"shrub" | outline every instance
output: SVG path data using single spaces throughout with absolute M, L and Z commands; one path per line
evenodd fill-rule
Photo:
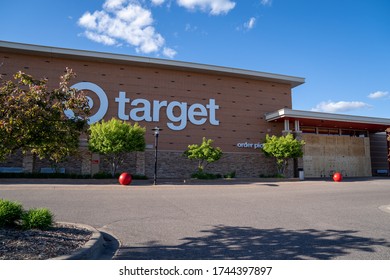
M 5 200 L 0 199 L 0 227 L 7 226 L 11 226 L 16 224 L 16 223 L 21 217 L 23 213 L 23 209 L 22 205 L 18 202 L 16 202 Z
M 231 171 L 233 172 L 230 172 L 225 175 L 224 174 L 224 178 L 231 179 L 236 177 L 236 171 Z
M 262 178 L 285 178 L 285 176 L 281 174 L 277 174 L 279 173 L 275 174 L 269 175 L 260 174 L 259 177 Z
M 204 179 L 209 180 L 222 178 L 222 175 L 220 174 L 215 174 L 200 172 L 196 172 L 191 175 L 191 178 L 202 179 Z
M 108 178 L 112 179 L 113 178 L 112 174 L 105 172 L 101 171 L 97 173 L 96 173 L 91 177 L 94 179 L 110 179 Z M 116 175 L 118 174 L 115 174 L 115 178 L 117 178 Z
M 97 173 L 96 173 L 91 177 L 94 179 L 113 179 L 112 174 L 107 172 L 102 171 Z M 145 175 L 135 174 L 131 174 L 133 180 L 146 180 L 149 178 Z M 118 179 L 121 174 L 122 173 L 116 173 L 114 176 L 115 179 Z
M 22 227 L 25 229 L 38 229 L 45 230 L 49 228 L 53 225 L 53 222 L 54 216 L 49 209 L 45 208 L 34 208 L 29 210 L 22 215 Z
M 0 173 L 0 178 L 51 178 L 60 178 L 81 179 L 90 179 L 92 175 L 87 174 L 87 175 L 82 174 L 62 173 Z

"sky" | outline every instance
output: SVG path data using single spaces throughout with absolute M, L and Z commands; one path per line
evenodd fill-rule
M 197 0 L 14 0 L 1 0 L 0 5 L 0 40 L 31 44 L 150 57 L 230 67 L 301 77 L 307 79 L 304 84 L 293 89 L 293 109 L 385 118 L 390 118 L 390 1 L 385 0 Z

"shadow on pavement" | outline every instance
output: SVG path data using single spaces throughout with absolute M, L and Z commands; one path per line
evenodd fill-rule
M 356 236 L 357 231 L 345 230 L 346 231 L 334 230 L 329 230 L 321 231 L 313 229 L 295 230 L 287 230 L 282 228 L 266 229 L 258 229 L 250 227 L 239 227 L 219 225 L 209 230 L 203 230 L 204 236 L 200 237 L 187 237 L 182 239 L 183 243 L 176 246 L 167 246 L 161 245 L 156 242 L 152 242 L 142 247 L 121 247 L 114 259 L 148 260 L 152 259 L 163 260 L 172 260 L 185 259 L 198 260 L 223 259 L 246 260 L 257 259 L 280 260 L 319 259 L 326 260 L 333 259 L 340 256 L 348 255 L 351 250 L 367 252 L 375 252 L 374 246 L 382 246 L 390 249 L 390 245 L 385 239 L 378 239 Z
M 96 259 L 101 260 L 110 260 L 114 258 L 114 256 L 118 249 L 120 245 L 119 241 L 112 235 L 107 232 L 101 231 L 100 231 L 102 234 L 104 242 L 103 243 L 103 247 L 98 258 Z

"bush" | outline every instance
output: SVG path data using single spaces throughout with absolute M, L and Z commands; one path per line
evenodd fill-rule
M 213 179 L 217 179 L 222 178 L 222 175 L 220 174 L 215 174 L 200 172 L 201 171 L 194 173 L 191 175 L 191 178 L 202 179 L 207 179 L 205 180 Z
M 236 171 L 231 171 L 233 172 L 230 172 L 225 175 L 224 174 L 224 178 L 231 179 L 236 177 Z
M 18 202 L 16 202 L 5 200 L 0 199 L 0 227 L 17 225 L 16 224 L 16 223 L 21 217 L 23 213 L 23 209 L 22 205 Z
M 134 174 L 133 176 L 132 174 L 132 179 L 137 180 L 146 180 L 149 178 L 145 175 L 139 174 Z
M 90 179 L 92 175 L 87 174 L 87 175 L 80 174 L 64 173 L 0 173 L 0 178 L 42 178 L 47 179 L 54 178 L 75 179 Z
M 262 178 L 285 178 L 285 176 L 281 174 L 276 174 L 268 175 L 260 174 L 259 177 Z
M 91 177 L 94 179 L 112 179 L 113 177 L 111 173 L 106 173 L 108 172 L 99 171 L 101 172 L 96 173 Z M 114 178 L 117 178 L 118 173 L 117 175 L 116 173 Z
M 91 177 L 94 179 L 118 179 L 121 174 L 122 173 L 116 173 L 113 178 L 112 175 L 113 174 L 106 172 L 103 171 L 96 173 Z M 135 174 L 131 174 L 133 180 L 146 180 L 149 178 L 145 175 Z
M 25 229 L 38 229 L 45 230 L 49 228 L 53 225 L 53 222 L 54 216 L 49 209 L 45 208 L 35 208 L 29 210 L 22 215 L 22 227 Z

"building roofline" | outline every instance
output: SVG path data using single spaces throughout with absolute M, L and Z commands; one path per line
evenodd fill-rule
M 78 58 L 96 61 L 111 61 L 128 64 L 127 63 L 139 65 L 148 65 L 171 69 L 188 70 L 199 72 L 218 73 L 230 76 L 249 77 L 255 79 L 271 81 L 288 84 L 293 88 L 302 84 L 306 81 L 304 78 L 292 76 L 249 70 L 227 67 L 188 62 L 179 61 L 155 58 L 144 57 L 110 53 L 55 47 L 37 45 L 4 41 L 0 41 L 0 50 L 10 50 L 17 53 L 26 53 L 49 55 L 52 57 L 67 57 Z
M 312 119 L 330 121 L 348 122 L 355 123 L 373 124 L 382 125 L 386 125 L 390 127 L 390 119 L 364 116 L 350 115 L 339 114 L 309 111 L 295 110 L 287 108 L 284 108 L 274 112 L 268 113 L 265 116 L 266 121 L 272 121 L 285 118 L 300 119 Z

